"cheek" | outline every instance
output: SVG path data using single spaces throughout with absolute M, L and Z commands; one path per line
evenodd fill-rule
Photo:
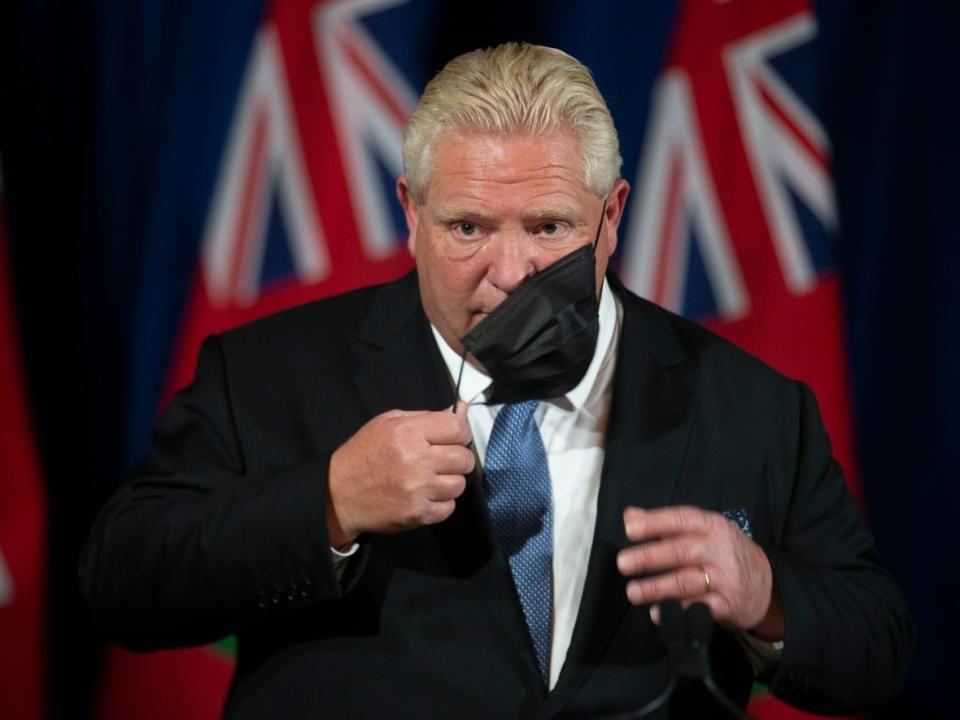
M 432 252 L 429 260 L 431 272 L 439 283 L 449 291 L 459 293 L 468 293 L 477 285 L 484 275 L 484 266 L 479 257 L 466 257 L 452 256 L 435 247 Z
M 436 303 L 449 311 L 463 310 L 475 293 L 483 277 L 483 272 L 472 262 L 459 260 L 455 261 L 433 254 L 428 258 L 418 257 L 418 268 L 421 276 L 425 278 Z
M 439 279 L 444 291 L 446 304 L 460 310 L 466 311 L 470 301 L 476 296 L 484 274 L 468 264 L 460 262 L 450 264 L 442 270 L 442 278 Z

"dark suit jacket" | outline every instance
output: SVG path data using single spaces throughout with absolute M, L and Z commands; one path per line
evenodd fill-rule
M 450 520 L 392 536 L 368 536 L 339 581 L 332 563 L 325 525 L 326 480 L 330 454 L 372 416 L 390 409 L 440 409 L 450 406 L 453 390 L 420 304 L 416 274 L 398 281 L 297 308 L 207 340 L 202 350 L 193 385 L 178 395 L 157 426 L 148 457 L 99 517 L 83 557 L 81 578 L 92 611 L 110 638 L 131 649 L 143 650 L 209 642 L 234 632 L 239 638 L 238 663 L 225 715 L 237 718 L 359 717 L 470 718 L 582 717 L 631 708 L 652 699 L 667 681 L 665 657 L 645 607 L 629 606 L 614 560 L 623 546 L 622 509 L 688 503 L 715 510 L 746 510 L 757 542 L 767 551 L 785 605 L 786 639 L 782 662 L 768 679 L 775 694 L 798 706 L 820 711 L 845 711 L 883 701 L 900 685 L 913 630 L 900 593 L 878 559 L 829 447 L 811 392 L 706 331 L 630 294 L 615 282 L 624 314 L 593 545 L 584 594 L 566 662 L 555 690 L 545 694 L 504 558 L 493 544 L 478 478 L 472 477 Z M 734 635 L 721 631 L 711 645 L 717 680 L 738 703 L 745 703 L 753 680 L 747 660 Z M 669 710 L 671 718 L 723 716 L 700 688 L 681 686 Z

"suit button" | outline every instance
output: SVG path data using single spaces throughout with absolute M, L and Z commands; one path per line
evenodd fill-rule
M 271 604 L 275 607 L 279 606 L 281 603 L 281 599 L 279 595 L 273 595 L 270 599 Z
M 269 599 L 265 596 L 262 595 L 257 598 L 257 606 L 262 609 L 267 608 L 269 604 Z
M 296 590 L 297 593 L 301 599 L 307 599 L 313 596 L 313 587 L 311 581 L 305 581 L 297 585 Z

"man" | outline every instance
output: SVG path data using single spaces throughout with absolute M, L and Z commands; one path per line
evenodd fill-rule
M 397 182 L 417 271 L 395 282 L 305 306 L 207 340 L 194 379 L 159 422 L 148 457 L 100 516 L 84 555 L 81 577 L 94 614 L 112 639 L 139 650 L 208 642 L 233 632 L 239 637 L 237 670 L 227 707 L 229 717 L 584 717 L 624 711 L 649 703 L 668 684 L 669 670 L 655 624 L 663 601 L 704 602 L 721 628 L 710 646 L 717 683 L 741 706 L 759 673 L 782 699 L 811 710 L 845 712 L 884 702 L 900 686 L 913 630 L 898 589 L 881 566 L 831 453 L 811 393 L 709 333 L 632 295 L 606 272 L 628 193 L 611 117 L 586 68 L 557 49 L 509 44 L 456 58 L 429 84 L 404 133 L 405 176 Z M 689 685 L 656 711 L 662 717 L 705 717 L 724 714 L 699 686 Z

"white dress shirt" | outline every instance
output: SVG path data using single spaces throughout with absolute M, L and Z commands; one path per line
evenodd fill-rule
M 609 413 L 622 313 L 620 304 L 604 280 L 599 307 L 599 334 L 593 358 L 582 381 L 564 396 L 540 403 L 536 415 L 548 460 L 553 506 L 553 625 L 549 688 L 555 687 L 570 643 L 583 591 L 592 544 L 601 471 L 604 458 L 605 434 Z M 496 415 L 503 405 L 483 405 L 483 396 L 491 382 L 490 377 L 468 363 L 464 366 L 459 395 L 469 404 L 468 419 L 476 451 L 482 465 Z M 433 327 L 434 336 L 451 376 L 456 381 L 463 361 Z

